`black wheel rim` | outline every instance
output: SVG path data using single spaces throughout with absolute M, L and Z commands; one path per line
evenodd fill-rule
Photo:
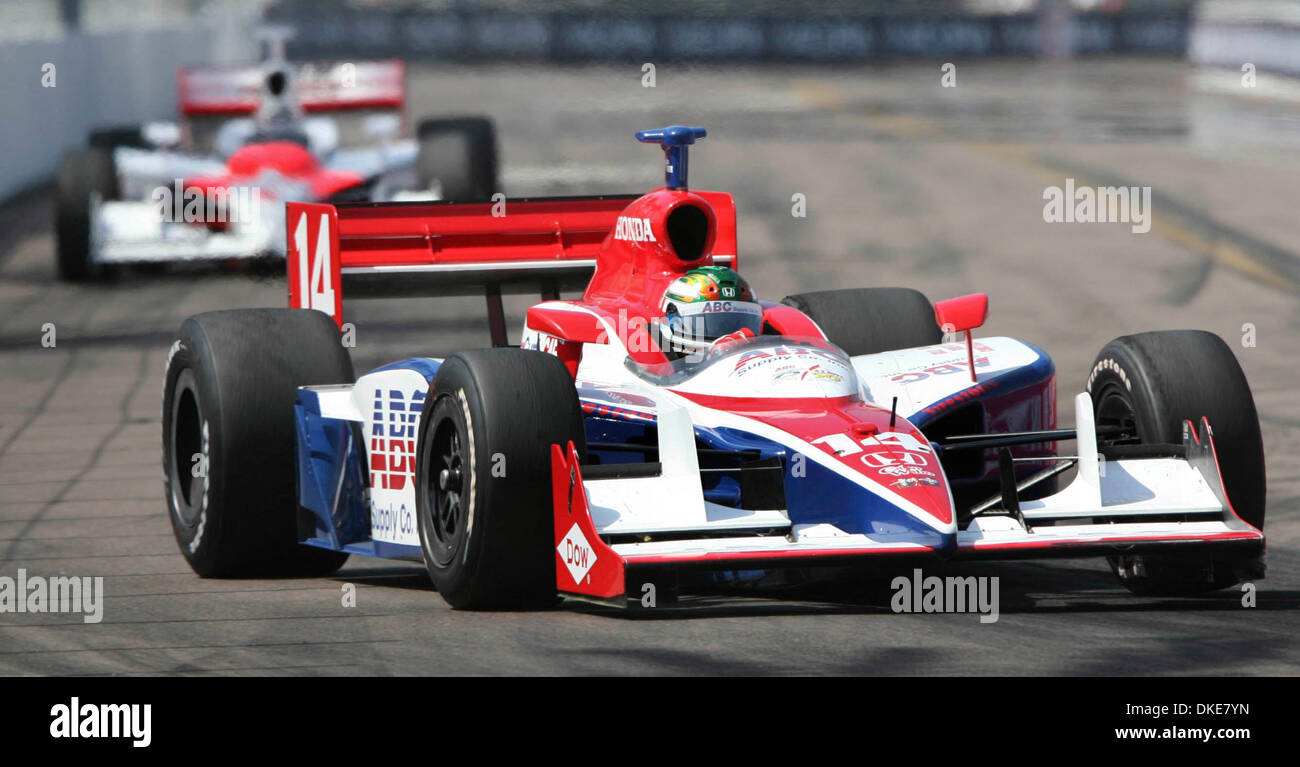
M 469 469 L 459 429 L 451 419 L 443 419 L 437 426 L 432 440 L 425 444 L 425 506 L 428 516 L 427 535 L 431 556 L 438 566 L 447 566 L 452 562 L 464 541 L 468 519 L 468 511 L 465 494 Z
M 202 498 L 206 488 L 207 461 L 204 451 L 201 419 L 192 377 L 185 371 L 175 385 L 171 418 L 171 459 L 168 466 L 170 474 L 174 509 L 179 521 L 187 528 L 194 527 L 202 510 Z M 197 464 L 193 458 L 197 455 L 201 457 L 201 464 Z
M 1099 445 L 1111 445 L 1138 444 L 1142 441 L 1138 427 L 1136 409 L 1121 385 L 1107 383 L 1101 390 L 1096 400 L 1095 417 Z

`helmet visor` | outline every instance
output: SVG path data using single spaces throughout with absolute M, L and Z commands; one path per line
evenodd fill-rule
M 685 314 L 670 310 L 664 320 L 666 325 L 665 332 L 676 351 L 690 351 L 704 349 L 721 337 L 746 328 L 756 335 L 762 331 L 762 307 L 756 303 L 737 301 L 703 302 L 702 306 L 690 306 L 691 314 Z

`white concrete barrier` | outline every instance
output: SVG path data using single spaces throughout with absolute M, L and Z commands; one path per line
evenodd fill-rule
M 112 124 L 135 124 L 154 119 L 173 119 L 176 115 L 176 68 L 256 57 L 256 48 L 249 25 L 227 20 L 220 23 L 147 30 L 124 30 L 92 34 L 79 33 L 53 40 L 0 42 L 0 106 L 6 115 L 0 122 L 0 201 L 53 178 L 64 149 L 84 145 L 89 129 Z
M 1204 0 L 1197 5 L 1190 41 L 1189 59 L 1198 66 L 1224 69 L 1240 74 L 1244 73 L 1243 67 L 1248 64 L 1250 72 L 1263 76 L 1269 75 L 1300 78 L 1300 4 L 1275 0 Z

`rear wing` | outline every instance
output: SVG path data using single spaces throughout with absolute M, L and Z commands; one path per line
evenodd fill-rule
M 340 111 L 366 109 L 377 110 L 402 110 L 405 104 L 405 64 L 399 60 L 386 61 L 294 64 L 291 76 L 293 91 L 300 107 L 306 112 Z M 262 86 L 266 73 L 259 65 L 229 67 L 210 67 L 178 70 L 177 83 L 178 110 L 184 117 L 249 115 L 256 112 L 261 103 Z
M 594 271 L 597 253 L 620 214 L 637 195 L 524 199 L 481 203 L 404 202 L 332 204 L 289 202 L 286 211 L 289 306 L 321 310 L 343 325 L 343 294 L 351 298 L 485 295 L 493 346 L 507 345 L 501 294 L 537 292 L 543 299 L 557 298 L 562 290 L 584 290 Z M 736 218 L 733 198 L 727 193 L 696 191 L 715 211 L 718 229 L 714 247 L 715 262 L 735 267 L 736 261 Z

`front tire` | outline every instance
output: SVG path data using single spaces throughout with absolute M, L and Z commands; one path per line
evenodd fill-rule
M 115 199 L 119 192 L 111 148 L 92 147 L 70 151 L 64 156 L 57 179 L 55 197 L 55 224 L 57 240 L 57 268 L 59 278 L 66 281 L 86 281 L 102 276 L 103 270 L 91 260 L 92 208 L 96 201 Z
M 88 134 L 87 143 L 90 147 L 106 149 L 110 151 L 118 147 L 124 147 L 146 149 L 150 147 L 149 143 L 144 139 L 142 125 L 113 125 L 94 129 Z
M 581 454 L 586 454 L 582 414 L 571 374 L 556 357 L 531 350 L 500 348 L 462 352 L 444 360 L 435 377 L 421 415 L 416 470 L 417 508 L 421 543 L 426 566 L 438 591 L 453 608 L 464 609 L 541 608 L 553 605 L 555 598 L 555 553 L 551 501 L 551 445 L 574 442 Z
M 351 383 L 354 379 L 350 359 L 332 320 L 321 312 L 298 309 L 255 309 L 203 313 L 185 320 L 169 355 L 164 391 L 163 454 L 166 496 L 174 535 L 189 565 L 201 577 L 299 576 L 328 574 L 342 565 L 348 555 L 298 544 L 294 404 L 298 385 Z
M 1107 344 L 1097 356 L 1086 386 L 1093 402 L 1098 430 L 1104 434 L 1098 444 L 1181 444 L 1184 419 L 1198 425 L 1202 416 L 1209 418 L 1226 494 L 1235 511 L 1246 523 L 1263 530 L 1266 487 L 1263 450 L 1257 413 L 1246 378 L 1230 348 L 1217 336 L 1199 329 L 1149 332 L 1120 337 Z M 1114 556 L 1109 558 L 1113 570 L 1129 590 L 1142 596 L 1188 596 L 1237 584 L 1243 563 L 1204 558 L 1157 556 L 1132 557 Z

